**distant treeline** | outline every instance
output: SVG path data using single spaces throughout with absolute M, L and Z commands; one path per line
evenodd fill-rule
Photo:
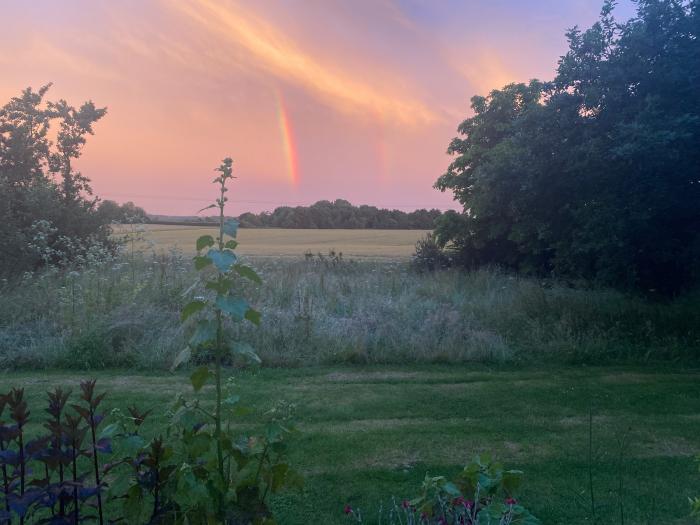
M 434 229 L 435 220 L 443 214 L 439 209 L 421 209 L 411 212 L 383 209 L 367 205 L 355 206 L 343 199 L 338 199 L 332 202 L 327 200 L 319 201 L 309 206 L 298 206 L 294 207 L 284 206 L 276 208 L 273 212 L 262 212 L 258 214 L 247 212 L 237 217 L 242 228 L 288 228 L 311 229 L 331 229 L 335 228 L 350 229 Z M 170 217 L 151 215 L 149 222 L 173 224 L 216 224 L 216 217 Z
M 245 213 L 239 216 L 240 226 L 245 227 L 252 227 L 299 228 L 318 229 L 343 228 L 350 229 L 432 229 L 436 218 L 442 214 L 438 209 L 421 209 L 410 212 L 395 210 L 383 209 L 367 205 L 355 206 L 343 199 L 338 199 L 333 202 L 326 200 L 319 201 L 309 206 L 290 207 L 286 206 L 276 208 L 273 212 L 251 213 Z

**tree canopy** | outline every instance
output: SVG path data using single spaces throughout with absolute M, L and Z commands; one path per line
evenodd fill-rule
M 700 37 L 700 0 L 638 0 L 636 16 L 622 24 L 614 19 L 614 2 L 605 2 L 599 21 L 587 30 L 571 29 L 567 34 L 570 49 L 559 61 L 556 77 L 552 81 L 510 85 L 470 100 L 474 115 L 461 123 L 447 151 L 455 157 L 436 185 L 439 190 L 453 192 L 464 211 L 447 213 L 439 219 L 435 234 L 440 245 L 453 247 L 457 260 L 469 267 L 494 264 L 526 273 L 584 278 L 610 285 L 660 293 L 675 293 L 697 282 L 700 265 Z
M 264 212 L 259 214 L 245 213 L 238 218 L 242 227 L 258 227 L 328 229 L 334 228 L 353 229 L 432 229 L 435 224 L 435 219 L 442 214 L 438 209 L 421 209 L 410 212 L 395 210 L 383 209 L 367 205 L 355 206 L 343 199 L 338 199 L 334 201 L 322 200 L 308 206 L 299 206 L 293 207 L 285 206 L 276 208 L 272 213 Z
M 148 215 L 144 209 L 129 201 L 120 205 L 116 202 L 112 200 L 101 200 L 97 208 L 98 215 L 103 222 L 108 223 L 146 223 L 150 222 Z

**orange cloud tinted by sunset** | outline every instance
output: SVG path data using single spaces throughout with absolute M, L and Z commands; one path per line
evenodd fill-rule
M 156 213 L 191 214 L 212 196 L 211 171 L 224 156 L 234 156 L 237 179 L 230 197 L 235 211 L 269 209 L 281 204 L 308 203 L 325 198 L 403 208 L 452 206 L 451 198 L 431 188 L 450 160 L 444 152 L 461 119 L 468 115 L 469 98 L 512 81 L 551 77 L 558 57 L 565 51 L 564 29 L 575 24 L 585 25 L 595 20 L 600 2 L 475 2 L 404 0 L 261 0 L 254 2 L 215 0 L 142 0 L 109 1 L 68 0 L 64 2 L 1 2 L 0 15 L 4 28 L 0 36 L 0 96 L 4 102 L 25 87 L 55 82 L 49 96 L 78 104 L 89 98 L 109 110 L 88 142 L 80 166 L 100 196 L 121 201 L 132 200 Z

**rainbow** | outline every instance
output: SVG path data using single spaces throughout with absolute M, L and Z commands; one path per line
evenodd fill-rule
M 293 131 L 285 102 L 280 90 L 275 90 L 277 105 L 279 126 L 286 163 L 287 174 L 292 185 L 297 186 L 299 183 L 299 175 L 298 156 Z

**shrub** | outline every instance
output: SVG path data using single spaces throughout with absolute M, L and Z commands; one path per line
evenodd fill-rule
M 426 475 L 419 495 L 412 499 L 404 499 L 400 505 L 393 501 L 385 517 L 380 509 L 377 522 L 392 525 L 404 524 L 411 525 L 502 525 L 510 524 L 535 525 L 541 523 L 514 498 L 522 480 L 522 472 L 515 470 L 504 470 L 502 466 L 486 457 L 477 457 L 461 471 L 452 482 L 441 476 L 433 477 Z M 360 511 L 347 505 L 344 510 L 345 514 L 358 523 L 365 523 Z
M 11 524 L 15 516 L 22 523 L 38 523 L 52 516 L 51 524 L 77 523 L 89 517 L 104 522 L 102 493 L 104 488 L 101 478 L 105 469 L 99 458 L 111 451 L 111 441 L 105 437 L 98 437 L 98 428 L 104 417 L 99 411 L 104 394 L 95 394 L 95 381 L 85 381 L 80 384 L 80 403 L 67 405 L 71 393 L 58 389 L 47 394 L 49 419 L 43 424 L 49 433 L 30 439 L 27 431 L 30 413 L 23 389 L 12 389 L 8 394 L 0 394 L 0 419 L 7 408 L 11 424 L 0 420 L 0 468 L 2 476 L 2 506 L 0 510 L 0 523 Z
M 695 497 L 693 498 L 689 498 L 689 502 L 691 506 L 691 515 L 700 523 L 700 497 Z M 700 455 L 696 459 L 697 462 L 700 463 Z
M 415 252 L 412 258 L 412 266 L 419 271 L 433 271 L 448 268 L 451 264 L 450 258 L 438 244 L 432 234 L 428 234 L 416 242 Z
M 109 236 L 108 221 L 97 212 L 88 179 L 74 168 L 75 161 L 80 157 L 88 135 L 93 134 L 93 125 L 105 115 L 106 110 L 87 102 L 76 108 L 61 100 L 55 102 L 43 100 L 51 85 L 45 85 L 36 92 L 29 88 L 0 107 L 0 223 L 0 245 L 7 247 L 0 255 L 0 276 L 13 276 L 27 270 L 49 265 L 65 265 L 66 261 L 88 258 L 94 250 L 112 252 L 115 247 Z

